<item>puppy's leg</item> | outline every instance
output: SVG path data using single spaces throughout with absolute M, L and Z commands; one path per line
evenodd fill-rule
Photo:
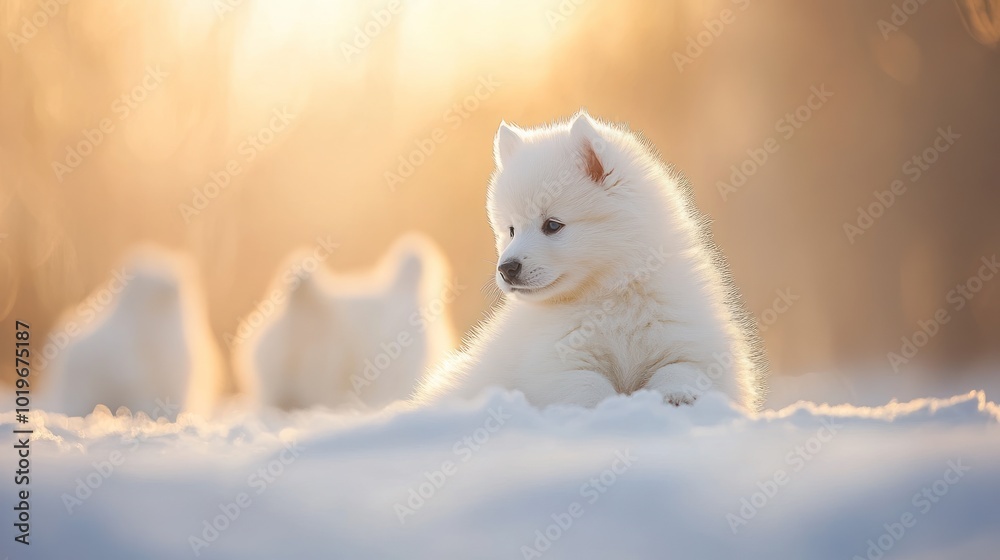
M 575 404 L 587 407 L 593 407 L 606 398 L 617 394 L 612 384 L 604 375 L 588 370 L 574 370 L 562 372 L 543 374 L 535 380 L 536 387 L 532 395 L 528 395 L 529 400 L 533 401 L 540 406 L 552 404 Z
M 713 388 L 713 384 L 708 375 L 691 362 L 677 362 L 665 366 L 657 370 L 647 383 L 645 388 L 659 392 L 664 396 L 664 402 L 678 406 L 682 404 L 693 404 L 700 395 Z

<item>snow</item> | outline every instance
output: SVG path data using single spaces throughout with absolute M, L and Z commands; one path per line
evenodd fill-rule
M 708 395 L 694 406 L 674 408 L 647 392 L 610 399 L 592 410 L 575 407 L 532 408 L 519 394 L 495 391 L 476 400 L 414 410 L 399 407 L 375 413 L 315 409 L 295 412 L 230 413 L 209 422 L 183 412 L 175 423 L 99 410 L 85 419 L 33 412 L 30 548 L 14 542 L 11 528 L 0 549 L 13 558 L 570 558 L 995 558 L 1000 537 L 1000 409 L 981 392 L 872 407 L 832 406 L 802 403 L 748 417 L 719 396 Z M 3 470 L 13 473 L 14 413 L 0 413 Z M 1 490 L 4 525 L 13 524 L 14 477 L 5 475 Z

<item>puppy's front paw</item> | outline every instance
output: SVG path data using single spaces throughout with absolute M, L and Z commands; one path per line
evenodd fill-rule
M 703 392 L 705 377 L 693 364 L 682 362 L 666 365 L 656 371 L 647 383 L 646 388 L 657 391 L 664 396 L 664 403 L 676 406 L 693 404 Z
M 680 392 L 678 393 L 671 393 L 664 396 L 664 403 L 674 405 L 672 406 L 678 407 L 681 405 L 692 405 L 697 400 L 698 396 L 687 392 Z

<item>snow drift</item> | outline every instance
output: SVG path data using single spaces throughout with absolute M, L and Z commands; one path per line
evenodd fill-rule
M 709 395 L 692 407 L 665 407 L 658 395 L 646 392 L 609 399 L 593 410 L 571 407 L 532 408 L 518 393 L 492 392 L 475 401 L 419 410 L 388 410 L 373 414 L 318 409 L 231 416 L 210 422 L 182 413 L 175 423 L 100 410 L 83 419 L 37 412 L 33 417 L 30 548 L 5 538 L 2 550 L 14 558 L 550 558 L 771 558 L 994 558 L 1000 542 L 1000 408 L 981 393 L 873 407 L 833 406 L 804 403 L 747 417 L 721 398 Z M 1 414 L 5 468 L 12 473 L 13 412 Z M 5 476 L 3 504 L 15 503 L 13 480 Z M 14 521 L 9 505 L 4 513 L 7 528 Z

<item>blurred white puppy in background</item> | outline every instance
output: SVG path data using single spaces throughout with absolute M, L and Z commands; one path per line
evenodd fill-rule
M 379 408 L 411 395 L 423 370 L 444 357 L 457 343 L 447 307 L 463 288 L 451 277 L 447 261 L 432 241 L 413 232 L 400 238 L 372 271 L 337 275 L 320 266 L 309 273 L 298 264 L 310 257 L 304 250 L 293 253 L 279 270 L 268 292 L 282 294 L 265 323 L 257 327 L 241 326 L 239 332 L 251 331 L 244 342 L 233 348 L 233 362 L 238 384 L 251 405 L 293 409 L 313 406 Z
M 46 358 L 40 402 L 43 410 L 77 416 L 89 414 L 98 405 L 105 405 L 113 411 L 125 406 L 133 412 L 144 412 L 152 417 L 172 417 L 182 410 L 208 415 L 222 389 L 219 353 L 212 337 L 193 263 L 188 258 L 154 246 L 144 245 L 133 249 L 109 282 L 97 289 L 79 305 L 66 311 L 52 332 L 68 340 L 64 345 L 52 345 L 56 353 Z

